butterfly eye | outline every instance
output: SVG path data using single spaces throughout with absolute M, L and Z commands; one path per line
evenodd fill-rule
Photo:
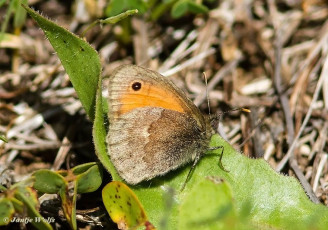
M 137 91 L 141 89 L 142 84 L 139 82 L 134 82 L 132 85 L 132 89 L 135 91 Z

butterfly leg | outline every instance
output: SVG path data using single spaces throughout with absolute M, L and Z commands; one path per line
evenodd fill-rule
M 195 158 L 192 166 L 188 173 L 187 177 L 181 189 L 180 188 L 181 193 L 184 189 L 187 183 L 190 179 L 193 172 L 197 164 L 201 157 L 201 153 L 197 154 Z
M 193 172 L 198 162 L 202 156 L 202 153 L 198 153 L 195 158 L 192 166 L 188 173 L 187 177 L 180 191 L 183 191 L 187 183 L 190 179 Z M 226 169 L 225 169 L 222 163 L 222 161 L 224 150 L 224 146 L 218 146 L 214 147 L 208 148 L 208 150 L 214 150 L 221 149 L 221 152 L 219 160 L 219 166 L 223 171 L 228 172 L 230 171 Z
M 220 168 L 224 171 L 227 172 L 229 172 L 229 170 L 225 169 L 222 163 L 222 161 L 224 150 L 224 146 L 215 146 L 217 147 L 212 147 L 207 150 L 214 150 L 221 149 L 221 155 L 220 153 L 219 163 L 218 163 Z

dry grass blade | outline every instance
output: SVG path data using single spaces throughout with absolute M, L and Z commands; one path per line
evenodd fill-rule
M 276 168 L 276 171 L 281 171 L 281 170 L 287 162 L 289 158 L 290 157 L 291 157 L 293 152 L 297 145 L 297 143 L 301 135 L 311 116 L 313 109 L 314 106 L 319 96 L 320 91 L 322 88 L 323 82 L 326 75 L 327 77 L 328 71 L 328 55 L 325 60 L 324 66 L 316 87 L 310 106 L 302 124 L 302 125 L 296 136 L 287 153 L 282 160 L 281 160 Z

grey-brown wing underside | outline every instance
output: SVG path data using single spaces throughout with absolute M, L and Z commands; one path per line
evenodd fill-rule
M 162 175 L 190 161 L 200 151 L 204 151 L 207 144 L 203 133 L 199 129 L 195 120 L 190 116 L 174 111 L 161 108 L 151 107 L 142 107 L 125 114 L 110 124 L 107 138 L 107 142 L 111 160 L 121 176 L 130 184 L 136 184 L 144 180 L 148 180 L 160 175 Z

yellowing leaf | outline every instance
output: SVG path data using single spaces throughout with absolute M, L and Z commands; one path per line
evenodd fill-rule
M 151 224 L 147 221 L 147 217 L 145 212 L 140 202 L 136 196 L 133 192 L 128 186 L 121 182 L 117 181 L 113 181 L 105 186 L 102 192 L 102 196 L 104 204 L 112 220 L 118 224 L 119 229 L 124 229 L 135 228 L 139 226 L 144 225 L 149 229 L 154 229 Z

